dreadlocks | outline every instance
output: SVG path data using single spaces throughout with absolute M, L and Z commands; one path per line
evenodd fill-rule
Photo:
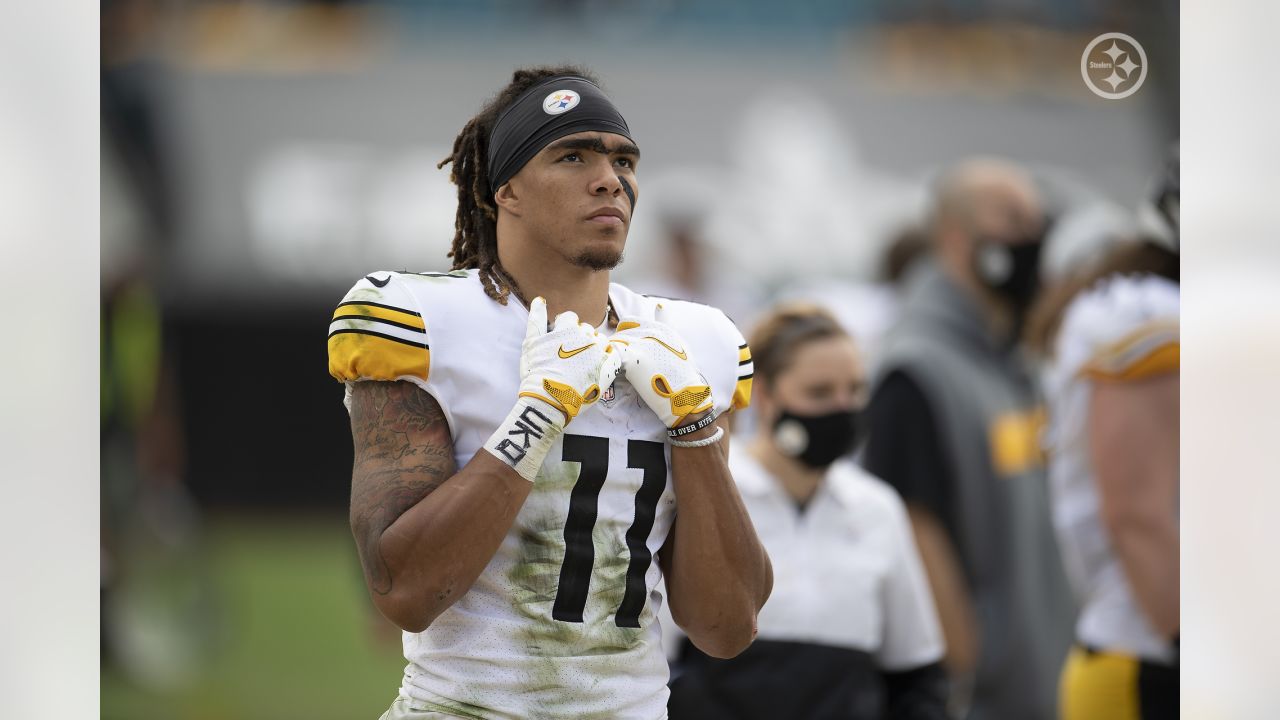
M 490 187 L 487 160 L 489 138 L 499 114 L 527 90 L 545 79 L 559 75 L 575 75 L 599 84 L 595 78 L 581 67 L 567 66 L 522 68 L 515 71 L 510 83 L 484 105 L 478 114 L 469 120 L 455 139 L 451 154 L 438 163 L 438 169 L 452 163 L 450 179 L 457 187 L 458 206 L 455 219 L 455 233 L 448 257 L 453 258 L 452 270 L 479 268 L 480 281 L 487 295 L 504 306 L 510 293 L 521 297 L 515 281 L 499 263 L 496 233 L 497 209 L 493 199 L 495 188 Z

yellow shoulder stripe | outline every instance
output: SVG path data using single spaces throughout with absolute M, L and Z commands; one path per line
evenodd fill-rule
M 379 319 L 393 323 L 409 329 L 424 330 L 425 326 L 419 313 L 398 308 L 388 305 L 366 301 L 348 301 L 340 304 L 335 311 L 332 319 L 336 320 L 345 317 L 355 316 Z
M 754 369 L 749 346 L 745 342 L 738 347 L 738 378 L 733 393 L 730 410 L 741 410 L 749 406 L 750 402 Z
M 1180 346 L 1178 325 L 1176 321 L 1161 321 L 1146 324 L 1099 351 L 1081 370 L 1082 374 L 1095 379 L 1122 380 L 1132 380 L 1178 369 L 1180 358 Z
M 381 380 L 394 380 L 407 375 L 427 381 L 430 364 L 430 350 L 424 345 L 410 344 L 403 340 L 370 332 L 350 331 L 332 333 L 328 339 L 329 372 L 337 381 L 344 382 L 364 379 Z
M 749 375 L 737 381 L 733 394 L 731 404 L 731 408 L 735 410 L 745 409 L 750 403 L 752 384 L 752 376 Z
M 1133 381 L 1161 374 L 1178 371 L 1180 366 L 1180 343 L 1175 341 L 1158 347 L 1137 360 L 1123 367 L 1112 367 L 1091 363 L 1084 368 L 1083 373 L 1090 379 L 1116 381 Z

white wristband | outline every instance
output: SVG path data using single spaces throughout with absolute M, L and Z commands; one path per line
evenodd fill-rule
M 484 444 L 484 449 L 514 469 L 528 481 L 533 482 L 548 452 L 563 428 L 553 420 L 551 416 L 561 414 L 545 402 L 533 398 L 521 397 L 506 418 Z
M 723 427 L 717 427 L 715 432 L 711 436 L 698 440 L 688 441 L 684 441 L 672 439 L 668 441 L 672 446 L 684 448 L 691 448 L 704 447 L 716 443 L 723 437 L 724 433 Z

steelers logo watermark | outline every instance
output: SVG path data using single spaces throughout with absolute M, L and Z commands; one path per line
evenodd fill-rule
M 1091 41 L 1082 53 L 1080 69 L 1084 82 L 1096 95 L 1108 99 L 1122 99 L 1135 93 L 1143 84 L 1148 74 L 1148 64 L 1144 48 L 1132 37 L 1124 33 L 1113 32 L 1100 35 Z
M 569 111 L 578 105 L 581 98 L 579 94 L 575 92 L 566 90 L 557 90 L 549 94 L 544 100 L 542 105 L 543 111 L 550 115 L 557 115 Z

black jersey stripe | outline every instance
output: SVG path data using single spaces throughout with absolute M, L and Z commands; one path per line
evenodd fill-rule
M 365 305 L 394 311 L 417 317 L 421 317 L 420 313 L 389 305 L 370 301 L 347 301 L 339 304 L 338 307 L 361 305 Z
M 754 374 L 754 372 L 744 375 L 740 376 L 736 379 L 739 381 L 745 380 L 753 378 Z
M 413 275 L 417 276 L 435 278 L 467 279 L 466 271 L 436 272 L 415 272 L 404 270 L 400 271 L 395 271 L 399 274 Z M 455 272 L 463 273 L 461 274 L 455 274 Z
M 425 343 L 420 343 L 403 339 L 395 336 L 368 330 L 360 329 L 344 328 L 335 330 L 329 333 L 328 337 L 331 338 L 339 334 L 347 333 L 364 334 L 382 338 L 410 346 L 429 350 L 429 346 Z
M 425 329 L 399 322 L 378 317 L 356 314 L 337 315 L 331 320 L 335 321 L 344 320 L 355 320 L 377 322 L 400 328 L 425 335 Z
M 748 347 L 748 343 L 744 343 L 739 346 L 740 350 L 749 348 Z
M 754 361 L 750 358 L 746 358 L 748 359 L 743 360 L 738 363 L 739 367 L 752 363 Z

